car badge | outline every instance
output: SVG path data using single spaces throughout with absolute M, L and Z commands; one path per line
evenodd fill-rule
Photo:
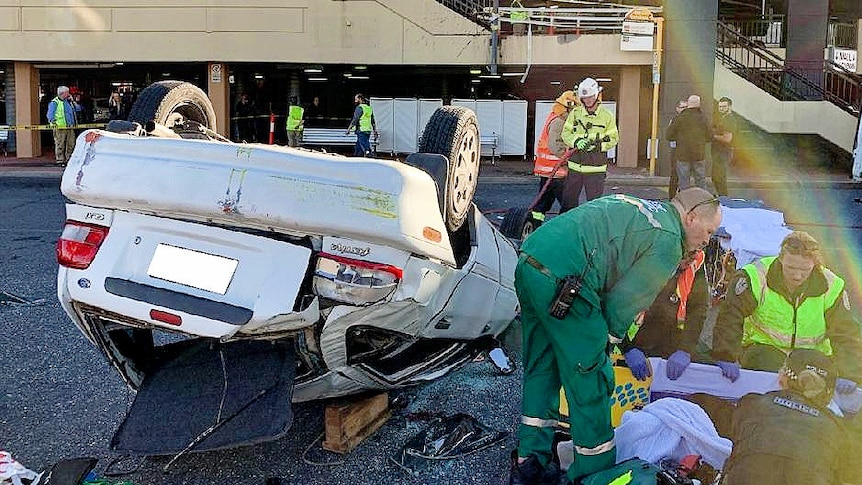
M 86 289 L 91 287 L 91 283 L 89 279 L 85 278 L 80 278 L 77 283 L 78 283 L 79 287 L 84 288 Z

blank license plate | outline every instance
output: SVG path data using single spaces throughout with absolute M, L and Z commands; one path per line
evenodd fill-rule
M 199 289 L 224 295 L 236 270 L 238 264 L 237 260 L 159 243 L 147 271 L 148 276 Z

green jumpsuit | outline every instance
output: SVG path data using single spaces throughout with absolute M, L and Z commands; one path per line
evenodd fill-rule
M 524 376 L 518 456 L 535 455 L 545 467 L 551 460 L 553 433 L 559 419 L 559 388 L 563 387 L 569 406 L 571 431 L 575 452 L 574 462 L 567 473 L 570 480 L 613 466 L 616 458 L 611 422 L 610 399 L 614 386 L 612 367 L 607 354 L 609 338 L 621 339 L 637 313 L 647 308 L 674 272 L 683 255 L 684 236 L 679 213 L 670 203 L 646 200 L 619 194 L 599 198 L 556 217 L 541 226 L 524 241 L 515 276 L 515 284 L 521 308 Z M 552 317 L 548 312 L 559 278 L 581 274 L 588 265 L 582 289 L 563 321 Z

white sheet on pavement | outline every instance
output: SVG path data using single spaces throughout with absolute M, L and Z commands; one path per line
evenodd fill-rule
M 691 402 L 674 398 L 663 398 L 649 404 L 639 411 L 628 411 L 623 414 L 621 424 L 615 429 L 615 437 L 618 463 L 634 457 L 639 457 L 655 464 L 666 457 L 679 461 L 685 456 L 691 454 L 700 455 L 704 461 L 716 469 L 722 469 L 725 461 L 731 453 L 732 443 L 729 439 L 719 436 L 711 419 L 701 407 Z

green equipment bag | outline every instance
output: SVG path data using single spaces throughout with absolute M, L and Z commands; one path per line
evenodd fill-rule
M 581 485 L 655 485 L 658 483 L 657 478 L 657 474 L 661 471 L 659 467 L 639 458 L 633 458 L 618 464 L 611 468 L 597 472 L 581 479 Z

